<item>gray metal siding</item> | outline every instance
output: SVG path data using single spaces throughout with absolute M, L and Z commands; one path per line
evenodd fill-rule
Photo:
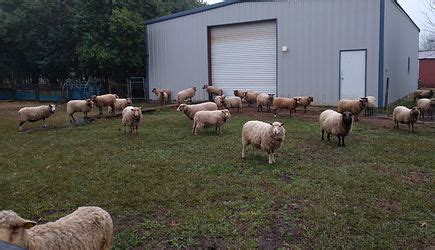
M 390 103 L 405 96 L 416 89 L 418 85 L 418 62 L 419 30 L 408 18 L 404 12 L 395 4 L 393 0 L 385 0 L 385 38 L 384 42 L 385 46 L 384 63 L 384 85 L 386 88 L 386 79 L 389 78 L 389 93 L 388 102 Z M 410 57 L 410 71 L 408 74 L 408 57 Z
M 302 1 L 278 2 L 249 2 L 233 4 L 228 6 L 148 25 L 150 89 L 154 87 L 171 87 L 174 93 L 193 85 L 201 86 L 208 81 L 207 40 L 207 26 L 275 19 L 277 20 L 278 70 L 277 91 L 279 96 L 313 95 L 317 104 L 336 104 L 339 97 L 339 62 L 340 50 L 361 49 L 367 49 L 367 94 L 376 96 L 377 90 L 377 82 L 379 27 L 379 0 L 306 0 Z M 194 100 L 204 100 L 208 98 L 204 90 L 198 89 L 197 94 Z M 281 52 L 281 46 L 288 46 L 288 52 Z

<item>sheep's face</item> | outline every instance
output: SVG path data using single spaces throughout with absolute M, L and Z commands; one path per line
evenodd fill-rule
M 225 109 L 221 111 L 223 115 L 225 121 L 227 121 L 229 119 L 230 115 L 230 111 L 227 109 Z
M 240 97 L 239 91 L 237 90 L 233 90 L 234 95 Z
M 137 121 L 140 120 L 141 114 L 141 109 L 139 108 L 134 108 L 131 110 L 133 119 Z
M 272 103 L 274 98 L 274 95 L 276 94 L 268 94 L 268 100 L 267 98 L 268 102 Z
M 368 102 L 368 98 L 364 97 L 360 99 L 359 102 L 361 107 L 365 107 L 366 106 Z
M 207 89 L 207 85 L 203 85 L 203 89 Z
M 293 98 L 295 100 L 295 104 L 297 107 L 300 103 L 301 98 Z
M 131 98 L 127 98 L 126 101 L 127 101 L 127 105 L 129 106 L 133 103 L 132 102 Z
M 93 103 L 91 99 L 86 99 L 86 106 L 90 107 L 91 109 L 93 107 Z
M 313 96 L 309 96 L 308 99 L 310 103 L 314 101 Z
M 26 220 L 20 217 L 12 211 L 0 211 L 0 240 L 13 244 L 18 246 L 25 247 L 25 244 L 27 236 L 26 230 L 36 225 L 36 222 Z
M 54 114 L 56 109 L 56 105 L 52 105 L 51 104 L 47 105 L 49 106 L 50 113 L 53 114 Z
M 192 89 L 196 92 L 197 88 L 196 90 L 196 86 L 195 85 Z
M 178 108 L 177 107 L 177 111 L 184 111 L 185 110 L 187 105 L 185 104 L 180 104 Z
M 419 107 L 413 107 L 410 112 L 410 115 L 412 119 L 416 121 L 418 118 L 419 114 L 421 110 L 421 108 Z
M 92 95 L 90 99 L 95 103 L 97 96 L 96 95 Z
M 353 113 L 345 111 L 347 112 L 343 112 L 342 117 L 342 121 L 345 127 L 348 128 L 351 126 L 352 122 L 352 114 Z
M 285 130 L 283 126 L 284 126 L 284 124 L 279 122 L 273 122 L 272 124 L 271 122 L 272 128 L 272 134 L 276 136 L 277 135 L 282 134 L 280 133 L 285 132 Z
M 158 89 L 154 88 L 153 87 L 152 92 L 157 95 L 157 90 Z

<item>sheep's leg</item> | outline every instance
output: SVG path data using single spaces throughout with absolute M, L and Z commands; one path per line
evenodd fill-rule
M 274 111 L 274 117 L 277 117 L 277 110 L 279 110 L 275 108 Z
M 126 133 L 126 124 L 124 122 L 124 133 Z
M 292 111 L 293 110 L 289 109 L 290 117 L 292 117 Z M 296 109 L 295 112 L 296 114 Z
M 75 121 L 75 119 L 72 113 L 70 116 L 70 123 L 76 122 Z
M 241 158 L 244 159 L 245 159 L 245 149 L 246 145 L 243 141 L 242 143 L 242 153 Z
M 268 156 L 269 156 L 268 162 L 270 163 L 268 164 L 272 164 L 273 163 L 272 158 L 272 153 L 269 152 Z
M 307 106 L 304 106 L 304 113 L 308 112 L 307 111 Z
M 322 140 L 324 140 L 324 132 L 326 131 L 323 130 L 321 131 L 322 135 Z
M 345 146 L 344 140 L 344 136 L 341 136 L 342 140 L 342 146 Z
M 99 107 L 99 115 L 102 116 L 103 115 L 102 108 L 103 107 Z
M 339 135 L 337 135 L 338 139 L 338 146 L 341 146 L 341 136 Z
M 195 130 L 196 132 L 196 123 L 194 123 L 192 130 L 192 134 L 193 136 L 196 135 Z
M 134 127 L 133 125 L 130 125 L 130 133 L 132 134 Z
M 22 129 L 22 126 L 25 122 L 26 121 L 22 121 L 20 122 L 18 127 L 19 131 L 22 131 L 23 127 Z
M 48 127 L 48 126 L 45 121 L 45 118 L 41 119 L 43 120 L 44 126 L 45 128 Z
M 330 140 L 330 135 L 332 134 L 328 133 L 327 134 L 327 138 L 329 142 Z

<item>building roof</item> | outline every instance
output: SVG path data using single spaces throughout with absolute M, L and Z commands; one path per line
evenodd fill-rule
M 156 23 L 176 18 L 189 15 L 206 11 L 214 9 L 219 8 L 237 3 L 247 2 L 268 1 L 266 0 L 225 0 L 222 2 L 218 3 L 188 10 L 160 17 L 155 18 L 145 21 L 145 25 Z M 408 18 L 411 22 L 419 31 L 420 33 L 420 29 L 398 2 L 397 0 L 394 0 L 394 2 L 398 7 Z M 268 0 L 271 2 L 278 1 L 276 0 Z
M 419 57 L 420 61 L 422 59 L 435 59 L 435 50 L 430 50 L 432 51 L 420 51 L 419 53 Z

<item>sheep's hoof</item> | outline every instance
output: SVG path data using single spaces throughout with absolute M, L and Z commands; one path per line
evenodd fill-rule
M 277 116 L 278 115 L 274 115 L 275 119 Z

